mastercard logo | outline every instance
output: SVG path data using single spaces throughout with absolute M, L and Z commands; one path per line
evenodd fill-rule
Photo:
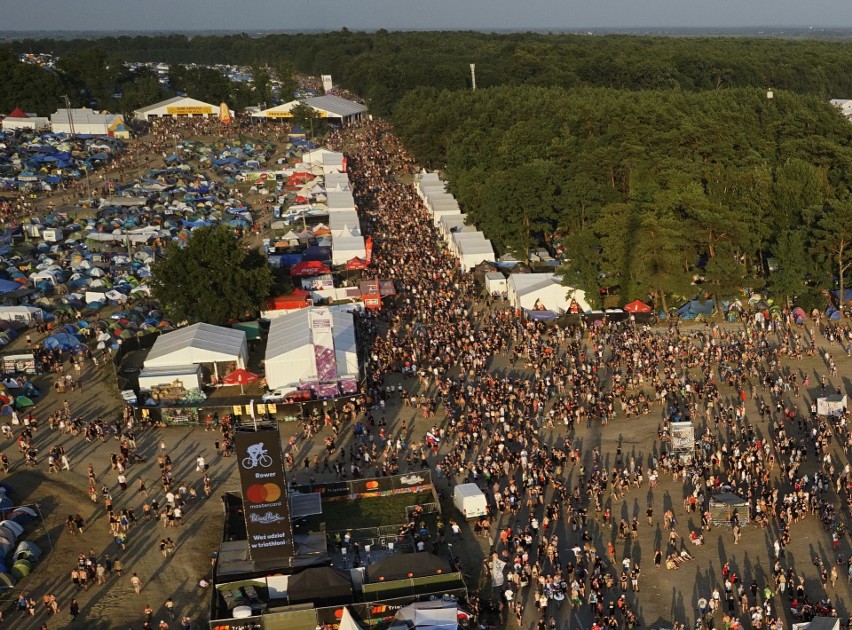
M 278 501 L 281 497 L 281 489 L 276 483 L 267 483 L 265 484 L 254 484 L 248 487 L 246 491 L 246 495 L 250 502 L 257 504 Z
M 376 481 L 368 481 L 366 484 L 366 489 L 369 490 L 374 490 L 379 488 L 379 483 Z

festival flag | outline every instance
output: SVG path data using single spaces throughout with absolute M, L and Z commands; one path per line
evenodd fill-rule
M 232 121 L 231 113 L 226 103 L 222 102 L 220 105 L 220 109 L 219 116 L 221 122 L 225 125 L 230 125 Z
M 365 240 L 365 245 L 366 259 L 365 261 L 368 266 L 371 264 L 372 257 L 373 243 L 372 237 L 368 236 Z

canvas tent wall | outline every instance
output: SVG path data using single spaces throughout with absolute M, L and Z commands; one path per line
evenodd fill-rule
M 351 184 L 347 173 L 335 173 L 337 172 L 324 175 L 325 183 L 325 187 L 327 191 L 334 191 L 338 190 L 345 191 L 351 191 Z
M 434 211 L 434 209 L 442 204 L 445 204 L 456 201 L 453 195 L 446 193 L 434 191 L 428 194 L 424 200 L 425 205 L 430 212 Z
M 464 241 L 468 242 L 479 241 L 486 241 L 485 236 L 483 232 L 479 231 L 458 231 L 453 233 L 449 244 L 449 248 L 452 253 L 458 256 L 461 250 L 461 243 Z
M 441 181 L 432 181 L 430 182 L 419 182 L 417 189 L 418 193 L 422 200 L 431 194 L 437 194 L 446 193 L 446 184 Z
M 501 272 L 487 272 L 484 278 L 486 291 L 490 294 L 496 293 L 500 294 L 507 291 L 508 281 L 505 275 Z
M 749 520 L 749 505 L 747 500 L 731 492 L 726 492 L 712 496 L 710 502 L 709 509 L 711 517 L 711 521 L 715 524 L 730 524 L 735 513 L 741 523 L 747 523 Z
M 584 291 L 562 285 L 560 277 L 552 273 L 531 273 L 527 274 L 518 273 L 510 275 L 508 285 L 508 299 L 514 308 L 531 310 L 542 307 L 555 312 L 570 310 L 572 300 L 576 302 L 581 312 L 592 311 L 591 307 L 586 300 Z
M 359 371 L 355 322 L 352 313 L 339 310 L 332 310 L 333 334 L 334 346 L 338 377 L 351 376 L 358 377 Z
M 333 235 L 344 227 L 357 228 L 360 230 L 360 220 L 356 211 L 352 210 L 341 210 L 330 214 L 328 226 Z
M 139 373 L 138 380 L 139 391 L 144 391 L 149 390 L 155 387 L 173 385 L 177 380 L 186 389 L 200 388 L 203 384 L 202 369 L 200 365 L 188 365 L 184 366 L 150 367 L 144 369 Z
M 432 217 L 434 226 L 437 227 L 439 226 L 442 218 L 446 216 L 452 216 L 461 215 L 461 211 L 458 207 L 454 208 L 448 207 L 441 207 L 436 209 L 433 213 Z
M 431 172 L 423 171 L 415 176 L 415 187 L 418 193 L 422 196 L 421 192 L 425 187 L 442 183 L 439 174 L 436 172 Z
M 198 323 L 193 325 L 173 331 L 159 337 L 154 344 L 145 361 L 145 368 L 183 366 L 190 364 L 206 363 L 233 362 L 240 368 L 245 368 L 248 361 L 248 349 L 245 331 L 221 327 L 203 323 Z
M 0 320 L 19 321 L 31 324 L 41 321 L 43 319 L 44 313 L 41 308 L 21 305 L 22 306 L 4 306 L 0 307 Z
M 460 246 L 459 256 L 460 265 L 465 271 L 469 271 L 484 261 L 493 260 L 495 256 L 491 242 L 485 239 L 481 240 L 461 241 Z
M 310 327 L 309 309 L 300 309 L 277 317 L 271 321 L 266 348 L 265 363 L 267 385 L 270 390 L 287 385 L 295 385 L 302 381 L 315 381 L 318 377 Z
M 356 207 L 353 195 L 350 191 L 346 191 L 326 190 L 326 204 L 331 215 L 338 211 L 347 210 L 356 211 Z
M 317 361 L 311 322 L 311 309 L 301 309 L 277 317 L 271 321 L 267 343 L 265 362 L 267 385 L 269 389 L 318 380 Z M 330 312 L 331 318 L 331 331 L 337 378 L 358 377 L 359 371 L 355 325 L 353 315 L 341 309 L 331 308 Z
M 476 231 L 476 227 L 472 225 L 467 225 L 465 215 L 458 214 L 460 215 L 441 215 L 440 217 L 438 226 L 443 236 L 447 243 L 451 242 L 453 233 L 457 231 Z
M 363 260 L 366 259 L 366 255 L 365 240 L 363 236 L 343 236 L 334 238 L 332 244 L 332 265 L 342 265 L 353 258 L 357 257 Z

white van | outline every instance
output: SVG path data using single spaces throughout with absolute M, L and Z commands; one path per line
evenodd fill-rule
M 481 517 L 487 515 L 487 503 L 485 495 L 479 487 L 474 483 L 468 483 L 456 486 L 454 490 L 453 499 L 454 504 L 467 520 Z

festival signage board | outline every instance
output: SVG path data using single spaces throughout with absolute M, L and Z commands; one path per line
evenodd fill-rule
M 312 339 L 314 347 L 318 380 L 321 384 L 334 382 L 336 386 L 337 369 L 332 330 L 333 324 L 331 313 L 328 309 L 315 309 L 309 314 L 311 325 Z
M 167 115 L 197 115 L 212 114 L 214 110 L 209 106 L 167 106 Z
M 277 429 L 265 429 L 254 431 L 237 431 L 235 435 L 235 448 L 240 476 L 249 550 L 252 559 L 283 559 L 294 555 L 293 537 L 286 482 L 282 460 L 280 436 Z

